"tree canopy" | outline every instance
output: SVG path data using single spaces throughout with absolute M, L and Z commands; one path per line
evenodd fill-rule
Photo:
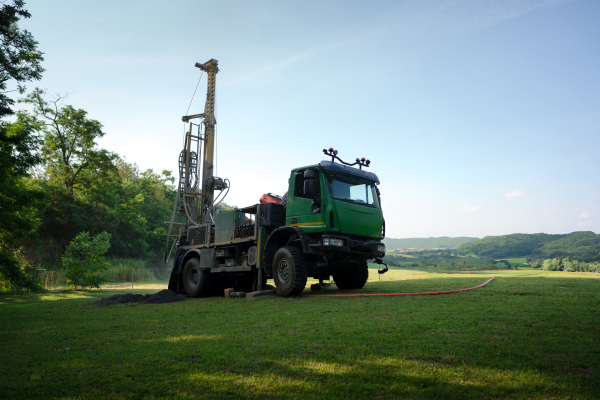
M 28 31 L 20 29 L 18 25 L 19 20 L 30 18 L 31 14 L 23 8 L 25 4 L 23 0 L 15 0 L 10 4 L 3 4 L 0 8 L 0 119 L 13 114 L 12 105 L 14 105 L 14 100 L 5 94 L 11 80 L 15 82 L 19 91 L 23 93 L 25 89 L 22 83 L 40 79 L 44 70 L 41 66 L 43 53 L 37 49 L 38 43 Z
M 14 83 L 21 94 L 25 89 L 24 82 L 40 79 L 43 71 L 41 64 L 43 58 L 32 35 L 18 26 L 19 20 L 32 17 L 24 7 L 24 0 L 15 0 L 10 4 L 3 4 L 0 8 L 0 280 L 3 287 L 31 289 L 36 287 L 23 273 L 20 264 L 11 252 L 24 238 L 32 237 L 40 221 L 38 214 L 41 204 L 42 193 L 27 186 L 24 181 L 31 168 L 42 160 L 37 152 L 40 139 L 38 134 L 40 127 L 35 118 L 25 113 L 18 113 L 16 122 L 6 122 L 5 117 L 15 114 L 11 107 L 16 102 L 6 94 L 10 83 Z
M 95 180 L 106 175 L 110 170 L 114 169 L 113 161 L 117 156 L 104 149 L 98 148 L 96 140 L 104 136 L 103 127 L 99 121 L 88 118 L 85 110 L 75 108 L 71 105 L 61 105 L 65 97 L 59 95 L 50 101 L 45 99 L 46 92 L 38 88 L 19 101 L 34 105 L 34 114 L 37 122 L 44 134 L 44 139 L 41 151 L 46 171 L 51 179 L 61 181 L 71 193 L 76 189 L 81 190 L 88 188 Z

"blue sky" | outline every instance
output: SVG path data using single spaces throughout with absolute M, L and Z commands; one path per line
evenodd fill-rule
M 381 181 L 382 203 L 390 237 L 482 236 L 515 233 L 563 233 L 581 230 L 600 232 L 600 156 L 600 2 L 587 0 L 401 1 L 252 1 L 104 1 L 28 0 L 26 7 L 33 17 L 21 25 L 32 32 L 45 56 L 43 81 L 28 85 L 44 87 L 49 93 L 70 92 L 68 103 L 88 111 L 90 117 L 103 122 L 106 135 L 99 144 L 146 168 L 175 170 L 184 132 L 182 121 L 201 73 L 193 64 L 216 58 L 222 71 L 217 75 L 218 175 L 231 179 L 232 187 L 226 202 L 240 206 L 254 204 L 265 191 L 284 194 L 290 169 L 324 160 L 321 149 L 334 146 L 343 158 L 367 157 Z M 206 84 L 204 75 L 189 114 L 203 111 Z

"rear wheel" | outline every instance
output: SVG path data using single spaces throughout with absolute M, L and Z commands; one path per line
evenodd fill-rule
M 283 295 L 296 295 L 302 292 L 306 285 L 308 268 L 303 254 L 301 250 L 292 246 L 286 246 L 278 250 L 274 256 L 273 267 L 273 275 L 275 284 L 278 291 Z
M 358 267 L 350 270 L 335 272 L 337 273 L 332 274 L 336 285 L 340 290 L 362 289 L 367 281 L 369 274 L 368 265 L 366 261 Z
M 209 270 L 200 268 L 200 264 L 198 258 L 192 258 L 187 261 L 184 267 L 182 279 L 183 281 L 183 285 L 187 295 L 191 297 L 205 297 L 212 294 L 214 287 L 213 281 Z

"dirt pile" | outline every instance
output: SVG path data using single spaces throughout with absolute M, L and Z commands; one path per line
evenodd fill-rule
M 146 295 L 128 293 L 119 295 L 115 295 L 105 298 L 104 298 L 92 303 L 92 304 L 104 306 L 117 304 L 134 303 L 159 304 L 169 303 L 183 301 L 186 299 L 170 290 L 165 289 L 153 294 L 144 294 Z
M 143 302 L 150 304 L 158 304 L 169 303 L 183 301 L 186 299 L 184 297 L 179 295 L 172 291 L 165 289 L 151 295 L 145 295 L 149 297 Z

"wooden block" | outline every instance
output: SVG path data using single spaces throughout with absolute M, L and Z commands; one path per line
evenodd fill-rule
M 230 296 L 233 291 L 234 293 L 234 288 L 228 288 L 224 290 L 224 294 L 225 298 L 229 298 L 232 296 Z
M 232 292 L 231 294 L 230 292 L 230 297 L 233 298 L 245 298 L 246 296 L 246 292 Z
M 265 297 L 269 297 L 278 295 L 276 290 L 261 290 L 263 291 L 259 291 L 251 292 L 246 294 L 246 299 L 250 300 Z

